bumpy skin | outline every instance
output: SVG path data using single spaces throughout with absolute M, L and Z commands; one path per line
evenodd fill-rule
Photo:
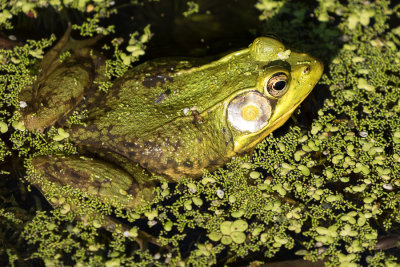
M 287 50 L 284 45 L 274 39 L 262 37 L 256 39 L 248 48 L 230 54 L 216 61 L 200 66 L 194 61 L 164 59 L 147 62 L 132 69 L 116 82 L 108 93 L 97 98 L 95 103 L 88 99 L 89 115 L 85 126 L 75 126 L 67 130 L 70 134 L 70 139 L 84 151 L 121 167 L 142 185 L 147 183 L 147 176 L 142 172 L 142 168 L 153 174 L 158 174 L 173 180 L 178 180 L 182 177 L 199 177 L 204 169 L 214 170 L 228 162 L 234 155 L 248 151 L 275 129 L 282 125 L 309 93 L 320 78 L 323 68 L 320 62 L 306 54 L 294 53 Z M 240 131 L 233 127 L 227 118 L 227 109 L 230 102 L 237 96 L 250 92 L 258 92 L 267 99 L 271 109 L 269 121 L 262 129 L 254 132 Z M 63 184 L 70 184 L 68 177 L 59 175 L 60 169 L 74 169 L 77 164 L 68 162 L 68 158 L 54 157 L 50 158 L 40 157 L 33 160 L 35 167 L 46 176 Z M 266 83 L 277 73 L 283 73 L 288 77 L 285 94 L 277 96 L 271 95 L 266 89 Z M 67 75 L 75 73 L 64 67 L 65 71 L 49 77 L 48 83 L 49 87 L 57 79 L 73 79 Z M 82 87 L 81 92 L 90 85 L 88 81 L 92 74 L 82 75 L 86 78 L 76 82 Z M 28 113 L 24 115 L 25 125 L 32 125 L 31 121 L 35 116 L 39 111 L 34 114 Z M 65 162 L 52 172 L 46 163 L 56 164 L 61 161 Z M 59 112 L 56 116 L 46 121 L 53 121 L 65 115 L 65 112 Z M 44 92 L 39 98 L 47 100 L 47 105 L 53 103 Z M 81 175 L 83 180 L 90 176 L 89 166 L 85 175 Z M 57 96 L 70 89 L 61 87 Z M 27 127 L 33 130 L 44 126 L 40 125 Z M 74 99 L 66 97 L 64 102 L 69 103 Z M 84 187 L 73 182 L 79 189 Z M 100 164 L 100 160 L 94 160 L 95 164 Z

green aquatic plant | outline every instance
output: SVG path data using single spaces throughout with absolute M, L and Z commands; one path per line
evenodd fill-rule
M 394 266 L 399 263 L 399 247 L 396 243 L 389 245 L 383 242 L 399 235 L 400 217 L 400 61 L 400 30 L 389 23 L 392 18 L 399 19 L 400 6 L 386 1 L 349 1 L 346 5 L 337 0 L 319 1 L 309 5 L 296 1 L 261 0 L 256 5 L 265 26 L 264 32 L 277 31 L 284 40 L 298 48 L 311 48 L 325 63 L 325 73 L 320 85 L 282 130 L 268 136 L 252 154 L 234 158 L 225 168 L 212 173 L 207 172 L 198 180 L 184 179 L 178 184 L 163 182 L 154 190 L 155 199 L 135 209 L 129 208 L 129 195 L 121 191 L 119 197 L 104 200 L 72 188 L 48 183 L 45 197 L 52 200 L 53 207 L 43 206 L 44 201 L 21 174 L 7 179 L 21 189 L 8 192 L 5 180 L 0 182 L 2 199 L 0 204 L 1 234 L 4 239 L 10 228 L 15 235 L 13 239 L 29 247 L 25 253 L 21 246 L 6 244 L 0 251 L 10 264 L 15 264 L 23 258 L 29 261 L 38 260 L 47 265 L 62 265 L 72 261 L 76 266 L 95 265 L 117 266 L 130 264 L 145 265 L 201 266 L 251 260 L 255 254 L 261 261 L 278 260 L 277 253 L 285 250 L 292 258 L 297 256 L 309 261 L 324 260 L 327 265 L 356 266 L 364 264 Z M 39 41 L 29 41 L 24 45 L 0 52 L 0 162 L 11 162 L 12 157 L 21 160 L 30 172 L 30 159 L 36 155 L 70 154 L 76 151 L 63 130 L 54 127 L 43 133 L 31 133 L 17 123 L 23 105 L 17 96 L 25 87 L 31 85 L 37 74 L 37 64 L 55 40 L 55 36 Z M 117 11 L 110 1 L 62 1 L 51 1 L 54 10 L 69 8 L 78 9 L 94 16 L 73 28 L 80 29 L 82 37 L 99 33 L 113 35 L 115 27 L 103 24 L 103 19 Z M 104 51 L 114 49 L 113 57 L 106 62 L 109 77 L 118 77 L 145 52 L 146 45 L 151 35 L 149 26 L 130 35 L 125 48 L 116 37 Z M 6 29 L 14 27 L 12 17 L 22 13 L 39 17 L 42 2 L 16 1 L 1 2 L 0 25 Z M 189 2 L 185 7 L 189 13 L 202 12 L 200 3 Z M 86 115 L 74 113 L 68 120 L 70 124 L 80 122 Z M 20 204 L 23 197 L 34 198 L 33 204 L 27 208 Z M 302 29 L 309 38 L 299 38 L 293 29 Z M 313 113 L 312 121 L 304 122 L 307 112 Z M 100 88 L 106 90 L 112 85 L 105 81 Z M 321 97 L 317 90 L 325 92 L 326 96 Z M 12 169 L 4 169 L 1 173 L 10 173 Z M 324 41 L 315 44 L 316 37 Z M 67 58 L 69 54 L 63 54 L 60 60 Z M 318 105 L 318 110 L 312 110 L 312 105 Z

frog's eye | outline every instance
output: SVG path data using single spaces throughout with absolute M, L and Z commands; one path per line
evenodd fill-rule
M 227 111 L 228 113 L 228 120 L 232 126 L 236 129 L 240 131 L 256 132 L 260 130 L 266 126 L 271 115 L 271 106 L 269 100 L 261 94 L 259 92 L 251 91 L 236 97 L 229 103 Z
M 288 75 L 282 72 L 278 72 L 271 76 L 265 84 L 265 88 L 269 95 L 273 96 L 274 97 L 279 97 L 283 95 L 288 87 L 289 81 Z

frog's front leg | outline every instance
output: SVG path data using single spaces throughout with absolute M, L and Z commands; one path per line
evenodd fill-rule
M 32 173 L 29 178 L 33 184 L 43 192 L 46 197 L 46 192 L 50 192 L 54 184 L 63 186 L 67 185 L 87 193 L 92 196 L 98 197 L 103 203 L 109 203 L 109 204 L 127 209 L 136 207 L 153 198 L 153 188 L 154 184 L 152 182 L 140 183 L 129 174 L 110 163 L 101 160 L 76 156 L 39 156 L 32 159 Z
M 26 128 L 29 130 L 41 130 L 53 124 L 76 107 L 77 103 L 81 101 L 83 97 L 84 89 L 90 85 L 93 79 L 91 63 L 87 60 L 80 59 L 80 64 L 74 59 L 70 59 L 70 60 L 58 68 L 51 74 L 49 75 L 48 79 L 38 86 L 37 90 L 33 90 L 32 95 L 24 94 L 19 98 L 27 103 L 27 108 L 24 109 L 22 113 L 22 119 Z
M 22 110 L 22 120 L 26 128 L 31 131 L 36 130 L 42 130 L 47 127 L 53 125 L 61 118 L 70 112 L 80 103 L 88 89 L 92 87 L 94 79 L 103 79 L 97 70 L 102 69 L 103 61 L 102 57 L 91 52 L 89 46 L 98 40 L 98 38 L 94 38 L 80 41 L 74 40 L 70 37 L 70 32 L 70 27 L 57 44 L 48 52 L 47 52 L 39 66 L 40 72 L 37 79 L 34 84 L 23 89 L 20 94 L 20 100 L 27 103 L 27 107 Z M 67 51 L 71 54 L 61 62 L 60 58 L 60 54 Z

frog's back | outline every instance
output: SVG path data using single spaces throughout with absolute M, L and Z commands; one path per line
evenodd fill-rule
M 242 73 L 255 71 L 254 66 L 250 64 L 245 68 L 234 65 L 230 66 L 232 73 L 226 73 L 226 68 L 219 65 L 203 65 L 201 60 L 158 59 L 144 63 L 128 71 L 123 77 L 118 80 L 99 104 L 90 110 L 89 119 L 102 128 L 113 126 L 110 132 L 117 132 L 121 134 L 141 136 L 178 118 L 191 115 L 193 111 L 201 113 L 208 109 L 227 97 L 238 88 L 246 82 L 246 76 Z M 226 79 L 227 76 L 232 77 L 237 77 L 237 79 Z M 248 76 L 248 80 L 255 79 Z M 242 63 L 246 61 L 245 56 Z M 231 64 L 227 61 L 226 65 Z
M 198 67 L 193 67 L 193 63 L 185 60 L 158 60 L 144 63 L 128 71 L 124 77 L 116 81 L 114 85 L 96 107 L 90 109 L 86 127 L 78 126 L 71 131 L 72 140 L 89 151 L 97 153 L 119 163 L 123 161 L 135 162 L 155 173 L 166 174 L 172 178 L 184 174 L 190 176 L 199 176 L 206 165 L 211 170 L 223 164 L 232 156 L 233 151 L 232 137 L 227 129 L 221 129 L 223 117 L 203 120 L 201 114 L 211 108 L 217 106 L 219 102 L 229 96 L 236 85 L 240 85 L 244 81 L 242 73 L 237 73 L 238 80 L 219 81 L 227 74 L 220 66 Z M 240 68 L 240 72 L 250 71 L 250 64 L 248 68 Z M 239 71 L 232 66 L 232 72 Z
M 87 127 L 79 127 L 71 131 L 72 139 L 79 145 L 119 164 L 131 165 L 136 163 L 154 173 L 177 179 L 182 176 L 200 176 L 203 169 L 214 170 L 226 163 L 237 153 L 247 152 L 270 133 L 284 123 L 295 109 L 310 92 L 322 74 L 323 67 L 319 61 L 307 55 L 286 50 L 285 46 L 274 39 L 261 37 L 256 39 L 250 47 L 227 55 L 221 59 L 196 67 L 187 61 L 160 60 L 148 62 L 138 66 L 119 79 L 96 107 L 90 110 Z

